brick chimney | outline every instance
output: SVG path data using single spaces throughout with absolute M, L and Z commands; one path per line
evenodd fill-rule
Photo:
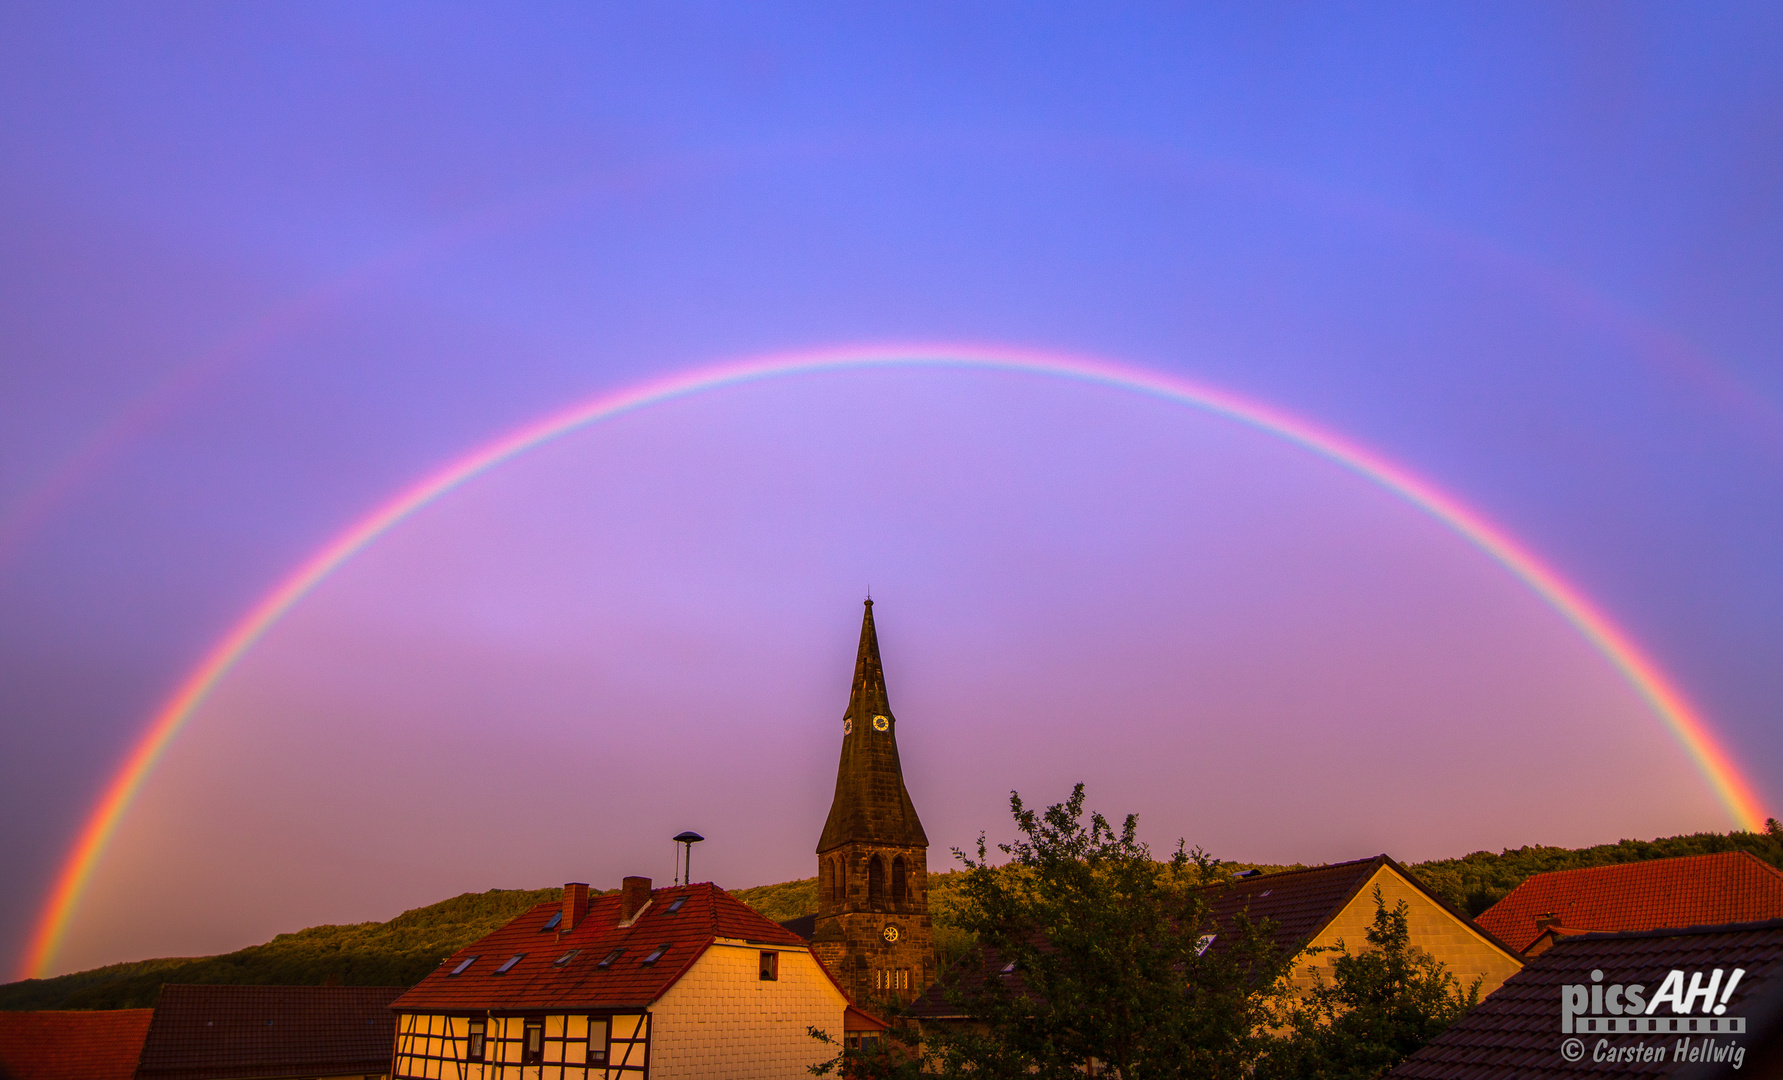
M 650 899 L 652 882 L 649 877 L 627 876 L 622 880 L 621 924 L 626 925 L 635 919 Z
M 562 919 L 559 927 L 562 932 L 573 930 L 586 916 L 589 904 L 589 884 L 572 882 L 564 885 L 563 896 Z

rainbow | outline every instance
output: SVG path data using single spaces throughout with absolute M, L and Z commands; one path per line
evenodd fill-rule
M 506 460 L 587 425 L 670 400 L 759 380 L 830 371 L 891 367 L 960 368 L 1016 372 L 1118 388 L 1200 408 L 1279 437 L 1344 466 L 1422 509 L 1496 560 L 1574 626 L 1625 678 L 1667 727 L 1740 828 L 1755 831 L 1765 816 L 1758 798 L 1700 714 L 1638 645 L 1578 589 L 1487 518 L 1411 471 L 1354 442 L 1280 410 L 1180 378 L 1094 359 L 1009 349 L 950 345 L 885 346 L 758 357 L 706 367 L 596 396 L 506 433 L 433 471 L 365 515 L 297 567 L 245 613 L 178 686 L 157 713 L 88 816 L 53 885 L 29 944 L 21 978 L 46 976 L 88 882 L 131 803 L 182 727 L 233 666 L 286 612 L 343 563 L 420 508 Z

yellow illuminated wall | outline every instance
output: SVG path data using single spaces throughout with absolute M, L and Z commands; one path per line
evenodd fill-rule
M 1367 932 L 1375 917 L 1374 890 L 1378 886 L 1389 911 L 1402 899 L 1407 903 L 1410 943 L 1441 961 L 1465 988 L 1479 977 L 1481 999 L 1496 989 L 1522 966 L 1520 959 L 1498 947 L 1433 900 L 1389 866 L 1382 866 L 1345 908 L 1309 943 L 1313 946 L 1333 947 L 1341 939 L 1353 954 L 1368 949 Z M 1295 970 L 1294 983 L 1303 988 L 1311 985 L 1310 970 L 1320 967 L 1328 978 L 1331 953 L 1319 954 Z
M 555 1013 L 481 1016 L 399 1013 L 394 1054 L 394 1080 L 689 1080 L 722 1075 L 733 1080 L 796 1080 L 809 1076 L 807 1066 L 834 1055 L 807 1033 L 814 1026 L 840 1040 L 846 1000 L 806 950 L 719 939 L 647 1012 L 626 1014 Z M 470 1060 L 471 1024 L 479 1020 L 486 1026 L 482 1060 Z M 777 979 L 760 978 L 762 952 L 777 953 Z M 529 1061 L 528 1024 L 538 1025 L 538 1055 Z

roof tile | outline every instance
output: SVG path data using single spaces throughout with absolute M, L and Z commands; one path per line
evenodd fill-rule
M 391 1004 L 393 1010 L 433 1012 L 570 1008 L 600 1010 L 644 1007 L 662 995 L 718 937 L 789 947 L 803 947 L 803 938 L 769 920 L 711 883 L 652 890 L 650 903 L 629 927 L 620 927 L 621 894 L 592 897 L 587 916 L 569 932 L 542 929 L 561 908 L 560 901 L 541 903 L 495 932 L 450 956 L 418 985 Z M 661 944 L 668 948 L 653 964 L 642 961 Z M 499 965 L 524 953 L 505 974 L 494 974 Z M 449 974 L 470 957 L 477 958 L 461 975 Z M 606 968 L 599 965 L 618 948 L 625 951 Z M 562 965 L 554 963 L 572 949 L 579 952 Z M 669 912 L 676 899 L 685 899 L 678 911 Z
M 1542 933 L 1537 916 L 1556 916 L 1564 929 L 1613 932 L 1734 923 L 1783 917 L 1783 873 L 1746 852 L 1738 851 L 1559 871 L 1532 876 L 1476 919 L 1478 923 L 1519 950 L 1527 950 Z
M 0 1075 L 16 1080 L 129 1080 L 133 1077 L 153 1013 L 149 1008 L 124 1010 L 0 1012 Z
M 1672 968 L 1688 971 L 1741 967 L 1747 971 L 1729 1003 L 1728 1014 L 1746 1016 L 1749 1030 L 1741 1040 L 1750 1052 L 1761 1050 L 1767 1038 L 1775 1041 L 1783 1005 L 1783 920 L 1725 926 L 1577 936 L 1563 939 L 1511 976 L 1504 985 L 1388 1075 L 1393 1080 L 1504 1080 L 1514 1077 L 1709 1075 L 1700 1063 L 1675 1062 L 1669 1052 L 1681 1035 L 1664 1035 L 1667 1052 L 1663 1061 L 1631 1063 L 1593 1061 L 1589 1053 L 1577 1063 L 1567 1063 L 1561 1055 L 1560 987 L 1589 982 L 1592 969 L 1604 972 L 1603 985 L 1641 983 L 1651 995 Z M 1611 1046 L 1653 1041 L 1652 1036 L 1625 1034 L 1609 1037 Z M 1748 1057 L 1744 1075 L 1754 1075 L 1756 1062 Z
M 394 1019 L 387 1007 L 405 988 L 375 987 L 227 985 L 169 985 L 163 988 L 143 1045 L 138 1080 L 210 1080 L 314 1074 L 381 1073 L 387 1071 L 394 1039 Z

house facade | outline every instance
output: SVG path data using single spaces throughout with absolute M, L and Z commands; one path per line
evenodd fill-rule
M 720 1075 L 738 1080 L 791 1080 L 808 1076 L 808 1066 L 834 1055 L 807 1033 L 810 1028 L 842 1032 L 848 999 L 801 939 L 709 883 L 652 890 L 648 879 L 632 877 L 619 894 L 591 898 L 586 884 L 566 885 L 563 901 L 542 904 L 453 956 L 390 1006 L 396 1017 L 392 1080 L 669 1080 Z

